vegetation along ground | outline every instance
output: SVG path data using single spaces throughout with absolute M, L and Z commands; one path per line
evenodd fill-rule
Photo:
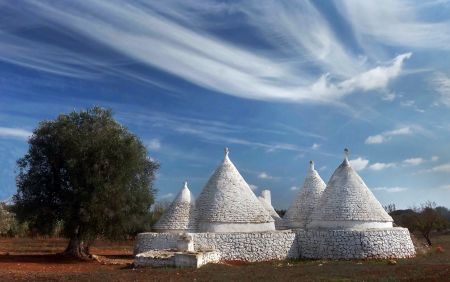
M 161 269 L 144 268 L 134 269 L 131 265 L 132 261 L 133 241 L 121 241 L 117 242 L 97 241 L 91 248 L 91 252 L 97 256 L 97 260 L 86 261 L 62 257 L 56 253 L 63 252 L 68 243 L 66 239 L 53 238 L 49 239 L 23 238 L 0 238 L 0 281 L 7 281 L 317 281 L 322 280 L 345 281 L 450 281 L 450 234 L 435 235 L 435 243 L 426 254 L 421 254 L 413 259 L 357 261 L 326 261 L 322 260 L 310 261 L 282 261 L 258 263 L 242 263 L 232 262 L 216 265 L 207 265 L 199 269 L 159 268 Z

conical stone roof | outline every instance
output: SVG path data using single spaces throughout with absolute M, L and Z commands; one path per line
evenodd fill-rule
M 199 232 L 241 232 L 264 231 L 275 230 L 274 221 L 270 215 L 261 204 L 258 199 L 229 158 L 227 149 L 226 148 L 224 160 L 215 171 L 203 189 L 196 202 L 196 219 Z
M 160 232 L 181 232 L 188 231 L 192 230 L 193 221 L 193 212 L 195 207 L 194 202 L 194 198 L 187 185 L 187 182 L 185 182 L 183 187 L 171 204 L 161 217 L 153 227 L 155 231 Z
M 305 228 L 310 221 L 311 214 L 318 204 L 320 198 L 322 194 L 325 189 L 326 185 L 318 173 L 314 168 L 314 162 L 310 160 L 310 166 L 308 170 L 307 175 L 302 186 L 295 199 L 284 215 L 285 224 L 290 228 Z
M 393 219 L 389 216 L 382 206 L 357 173 L 351 166 L 348 160 L 348 151 L 346 148 L 344 161 L 341 164 L 335 171 L 329 181 L 326 188 L 321 197 L 318 204 L 311 217 L 312 222 L 310 223 L 309 228 L 342 229 L 356 229 L 387 228 L 392 227 L 392 223 Z

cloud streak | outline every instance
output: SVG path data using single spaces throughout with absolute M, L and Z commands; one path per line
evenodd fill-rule
M 408 188 L 402 187 L 376 187 L 371 190 L 377 191 L 381 191 L 390 193 L 394 193 L 403 192 L 408 190 Z
M 10 138 L 27 139 L 33 134 L 30 131 L 19 128 L 0 127 L 0 138 Z
M 274 50 L 263 52 L 241 46 L 214 36 L 203 26 L 183 25 L 156 9 L 151 4 L 145 5 L 138 2 L 124 4 L 120 1 L 92 1 L 65 3 L 45 1 L 28 1 L 24 11 L 35 16 L 50 27 L 57 25 L 77 35 L 91 40 L 137 62 L 169 73 L 199 86 L 218 92 L 243 98 L 270 101 L 334 103 L 343 97 L 357 91 L 369 91 L 385 88 L 391 80 L 399 76 L 406 60 L 411 57 L 411 53 L 400 54 L 392 60 L 384 60 L 384 62 L 370 63 L 348 52 L 346 46 L 339 39 L 324 17 L 310 1 L 304 1 L 288 6 L 278 2 L 262 5 L 255 3 L 242 5 L 240 10 L 259 32 L 276 34 L 291 45 L 290 50 L 299 50 L 305 55 L 305 59 L 301 64 L 284 63 L 299 57 L 297 52 L 284 51 L 284 44 L 274 46 Z M 57 47 L 47 48 L 32 48 L 39 43 L 29 42 L 23 45 L 20 40 L 2 37 L 0 45 L 15 52 L 0 57 L 5 61 L 45 71 L 82 77 L 86 73 L 80 71 L 85 64 L 89 72 L 96 68 L 111 72 L 116 70 L 113 65 L 103 62 L 98 66 L 84 59 L 81 64 L 76 59 L 79 55 L 62 56 L 66 51 Z M 186 14 L 192 17 L 200 17 L 195 13 L 189 12 L 189 6 L 169 3 L 169 7 L 174 9 L 178 15 Z M 317 75 L 308 75 L 308 69 L 317 68 Z M 18 13 L 22 12 L 10 5 L 9 8 Z M 137 74 L 133 73 L 128 76 L 136 79 Z M 32 46 L 27 49 L 20 49 L 22 46 Z M 42 49 L 53 51 L 41 52 Z
M 393 130 L 383 132 L 380 134 L 375 135 L 367 137 L 365 141 L 366 144 L 379 144 L 384 143 L 390 140 L 394 137 L 397 136 L 406 135 L 410 135 L 414 132 L 413 131 L 411 127 L 407 126 L 408 127 L 403 127 Z

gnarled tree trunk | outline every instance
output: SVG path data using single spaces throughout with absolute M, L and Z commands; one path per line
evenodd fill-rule
M 84 242 L 84 241 L 79 239 L 78 236 L 73 236 L 70 240 L 66 250 L 62 253 L 67 256 L 86 260 L 90 258 L 89 249 L 89 245 Z

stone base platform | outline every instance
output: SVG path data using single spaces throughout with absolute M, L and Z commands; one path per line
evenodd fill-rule
M 215 251 L 195 252 L 181 252 L 174 250 L 154 250 L 141 253 L 136 255 L 134 261 L 134 267 L 143 267 L 147 266 L 156 267 L 185 267 L 198 268 L 208 263 L 216 263 L 220 261 L 220 253 Z
M 410 236 L 408 229 L 395 227 L 395 228 L 378 229 L 356 230 L 296 230 L 300 258 L 321 259 L 364 259 L 407 258 L 415 256 L 415 249 Z
M 135 250 L 136 258 L 135 263 L 139 265 L 143 259 L 146 265 L 158 266 L 163 265 L 196 266 L 209 262 L 215 262 L 231 260 L 238 260 L 250 262 L 304 258 L 309 259 L 359 259 L 382 258 L 406 258 L 415 256 L 415 250 L 409 232 L 406 228 L 399 228 L 357 230 L 306 230 L 300 229 L 292 230 L 240 233 L 191 233 L 194 249 L 194 253 L 172 251 L 173 258 L 168 257 L 167 249 L 177 249 L 177 242 L 182 234 L 164 233 L 142 233 L 137 235 Z M 153 260 L 160 260 L 157 262 L 150 262 Z M 178 262 L 174 262 L 178 256 Z

